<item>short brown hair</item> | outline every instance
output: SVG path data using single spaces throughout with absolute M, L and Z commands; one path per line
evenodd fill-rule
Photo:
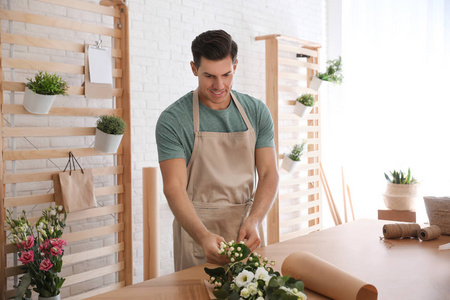
M 231 36 L 223 30 L 211 30 L 202 33 L 195 38 L 191 44 L 191 48 L 193 56 L 194 64 L 198 69 L 200 66 L 201 57 L 211 60 L 215 61 L 224 59 L 229 55 L 231 55 L 232 61 L 235 65 L 237 56 L 238 48 L 237 44 L 233 41 Z

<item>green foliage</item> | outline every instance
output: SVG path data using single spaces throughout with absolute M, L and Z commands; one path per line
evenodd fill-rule
M 304 141 L 300 144 L 295 144 L 288 157 L 294 161 L 300 161 L 301 155 L 303 154 L 304 148 L 306 144 L 306 141 Z
M 121 118 L 117 116 L 107 115 L 101 115 L 97 121 L 97 128 L 101 131 L 108 134 L 119 135 L 123 134 L 124 133 L 126 128 L 126 124 Z
M 302 95 L 295 100 L 299 102 L 306 106 L 313 107 L 315 103 L 315 99 L 313 95 L 311 94 L 304 94 Z
M 328 60 L 327 63 L 327 67 L 326 72 L 317 74 L 317 77 L 325 81 L 329 81 L 333 83 L 340 84 L 341 84 L 343 79 L 342 70 L 342 60 L 340 55 L 339 58 L 334 60 Z
M 392 180 L 385 172 L 384 174 L 387 181 L 394 184 L 414 184 L 418 183 L 417 180 L 412 177 L 411 174 L 410 168 L 408 168 L 408 170 L 407 174 L 403 173 L 403 171 L 400 171 L 398 172 L 395 170 L 391 172 L 390 173 L 392 177 Z
M 56 74 L 50 74 L 46 72 L 40 71 L 36 73 L 34 79 L 27 78 L 28 82 L 27 81 L 26 85 L 29 89 L 38 94 L 45 95 L 66 95 L 66 91 L 68 88 L 67 82 L 62 79 L 62 77 Z

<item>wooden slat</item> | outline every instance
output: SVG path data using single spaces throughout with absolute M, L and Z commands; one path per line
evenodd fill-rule
M 279 78 L 282 79 L 293 80 L 302 81 L 306 81 L 307 79 L 307 75 L 297 73 L 289 72 L 279 72 Z
M 291 66 L 300 67 L 306 68 L 319 71 L 319 65 L 302 61 L 298 59 L 294 59 L 283 57 L 279 57 L 279 63 L 282 65 L 287 65 Z
M 289 199 L 296 198 L 304 196 L 307 196 L 311 194 L 315 194 L 320 192 L 320 190 L 319 188 L 316 188 L 312 189 L 306 189 L 301 191 L 284 194 L 280 194 L 280 199 L 283 200 Z
M 18 266 L 13 266 L 15 267 L 7 267 L 4 272 L 6 279 L 7 277 L 16 276 L 25 273 L 25 271 Z
M 254 39 L 257 40 L 276 40 L 294 42 L 307 47 L 314 48 L 321 48 L 321 45 L 319 44 L 304 40 L 292 37 L 286 36 L 279 34 L 271 34 L 269 35 L 259 36 Z
M 21 82 L 14 82 L 4 81 L 1 87 L 3 91 L 16 91 L 23 92 L 25 89 L 25 83 Z M 69 95 L 80 95 L 84 96 L 84 87 L 82 86 L 69 86 L 68 90 L 65 92 Z M 121 97 L 123 93 L 123 89 L 121 88 L 113 88 L 112 91 L 112 96 L 115 97 Z
M 67 136 L 90 136 L 95 135 L 96 127 L 4 127 L 2 131 L 2 137 L 44 137 Z
M 36 47 L 51 49 L 68 51 L 75 52 L 84 53 L 85 49 L 85 44 L 66 41 L 49 39 L 39 37 L 35 37 L 22 35 L 15 35 L 7 33 L 2 32 L 1 37 L 1 42 L 4 43 L 22 45 Z M 114 57 L 121 58 L 122 54 L 120 49 L 111 49 L 111 56 Z M 56 0 L 54 1 L 60 1 Z
M 101 257 L 113 254 L 117 252 L 125 250 L 124 249 L 124 243 L 120 243 L 113 245 L 94 249 L 73 254 L 65 255 L 63 257 L 63 265 L 65 266 L 73 264 L 87 260 Z
M 4 174 L 4 184 L 20 183 L 38 181 L 45 181 L 52 180 L 52 175 L 62 171 L 51 171 L 47 172 L 26 173 Z M 92 168 L 93 174 L 94 176 L 115 175 L 123 173 L 123 166 L 110 166 L 112 167 Z
M 95 13 L 116 17 L 120 17 L 120 11 L 116 9 L 109 7 L 107 7 L 93 3 L 88 2 L 79 0 L 39 0 L 37 1 L 64 6 L 69 8 L 73 8 L 90 12 Z
M 118 185 L 116 186 L 105 187 L 97 188 L 95 190 L 95 196 L 100 197 L 98 196 L 103 196 L 115 194 L 119 194 L 123 193 L 124 190 L 123 185 Z
M 280 43 L 279 46 L 279 50 L 284 51 L 295 53 L 303 54 L 314 57 L 318 57 L 318 53 L 317 51 L 301 47 L 296 45 L 292 45 Z
M 317 224 L 317 225 L 312 226 L 300 229 L 300 230 L 292 232 L 286 234 L 282 234 L 280 239 L 283 241 L 291 239 L 296 237 L 310 233 L 321 229 L 321 224 Z
M 280 141 L 280 146 L 283 147 L 289 147 L 294 146 L 294 145 L 299 143 L 299 139 L 282 139 L 284 140 Z M 310 138 L 306 141 L 308 141 L 308 144 L 317 144 L 319 143 L 319 139 Z
M 85 272 L 80 273 L 75 275 L 67 276 L 65 282 L 64 281 L 64 286 L 69 286 L 82 282 L 100 277 L 123 270 L 125 265 L 124 261 L 119 263 L 109 266 Z
M 122 146 L 119 146 L 118 153 L 105 153 L 93 148 L 64 149 L 33 150 L 26 150 L 8 151 L 4 151 L 4 161 L 13 160 L 27 160 L 40 159 L 59 158 L 63 158 L 68 157 L 68 153 L 71 152 L 77 157 L 92 156 L 114 155 L 117 154 L 121 155 L 123 153 Z
M 312 157 L 316 157 L 320 155 L 320 152 L 318 151 L 311 151 L 307 152 L 302 155 L 303 159 L 303 161 L 306 161 L 306 158 Z M 278 156 L 279 159 L 283 159 L 285 155 L 284 153 Z M 318 169 L 317 165 L 316 163 L 314 168 L 308 168 L 308 170 Z M 302 168 L 302 165 L 301 165 L 296 169 L 298 170 Z M 307 164 L 306 166 L 311 166 L 311 164 Z
M 96 108 L 79 108 L 57 107 L 52 107 L 47 115 L 47 116 L 51 115 L 64 116 L 93 116 L 97 117 L 101 115 L 106 115 L 104 114 L 111 115 L 122 116 L 122 109 L 116 108 L 118 109 Z M 29 113 L 22 105 L 4 104 L 2 106 L 3 114 L 26 114 L 36 116 L 36 114 Z
M 279 185 L 281 187 L 286 187 L 295 185 L 299 185 L 304 184 L 315 181 L 319 181 L 320 180 L 320 176 L 318 175 L 314 176 L 302 177 L 297 178 L 284 180 L 280 180 Z
M 317 218 L 321 215 L 320 214 L 319 212 L 316 213 L 310 214 L 297 218 L 285 220 L 282 222 L 280 222 L 280 227 L 284 227 L 289 226 L 300 224 L 307 221 Z
M 288 213 L 297 211 L 301 211 L 309 208 L 314 206 L 318 206 L 320 205 L 320 201 L 318 200 L 314 200 L 316 201 L 312 201 L 294 205 L 291 205 L 283 207 L 280 208 L 280 213 Z
M 85 230 L 77 232 L 65 234 L 63 234 L 62 238 L 66 240 L 67 243 L 71 242 L 83 240 L 101 236 L 119 232 L 122 232 L 124 229 L 124 225 L 125 224 L 121 223 L 120 224 L 116 224 L 87 230 Z
M 309 93 L 314 95 L 318 94 L 316 93 L 318 92 L 306 87 L 292 86 L 280 85 L 279 88 L 279 92 L 290 93 L 295 94 L 299 96 L 302 94 Z
M 85 32 L 109 36 L 119 38 L 122 36 L 121 30 L 103 27 L 103 26 L 94 25 L 78 22 L 52 17 L 32 14 L 8 10 L 0 9 L 0 19 L 15 21 L 58 28 L 66 29 L 76 31 Z
M 298 115 L 297 115 L 293 113 L 280 113 L 279 115 L 279 119 L 282 120 L 297 120 L 298 122 L 299 118 Z M 319 116 L 314 114 L 310 114 L 307 116 L 307 120 L 318 120 L 319 118 Z
M 43 61 L 29 60 L 25 59 L 7 58 L 2 58 L 2 67 L 5 68 L 23 69 L 53 72 L 61 72 L 75 74 L 85 74 L 85 67 L 81 65 L 68 64 Z M 112 78 L 122 78 L 122 70 L 118 69 L 112 69 Z
M 310 132 L 318 132 L 318 130 L 320 129 L 309 126 L 279 126 L 279 132 L 282 133 L 293 133 Z
M 109 285 L 104 287 L 93 290 L 89 290 L 91 291 L 85 293 L 79 294 L 75 296 L 64 298 L 64 300 L 81 300 L 112 291 L 116 290 L 120 288 L 125 287 L 125 281 L 124 283 L 123 281 L 118 283 Z

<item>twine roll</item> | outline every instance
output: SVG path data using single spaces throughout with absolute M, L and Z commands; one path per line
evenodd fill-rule
M 418 232 L 420 229 L 420 225 L 415 223 L 409 224 L 401 224 L 398 223 L 394 224 L 385 224 L 383 227 L 383 232 L 384 238 L 390 239 L 397 238 L 412 237 L 416 237 L 418 236 Z
M 418 231 L 418 236 L 421 240 L 426 241 L 437 239 L 441 234 L 441 228 L 435 225 L 431 225 L 431 226 L 423 228 Z

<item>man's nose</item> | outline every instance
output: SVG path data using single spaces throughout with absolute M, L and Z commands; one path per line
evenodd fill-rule
M 223 80 L 221 78 L 217 78 L 214 83 L 214 88 L 220 90 L 222 90 L 224 87 Z

